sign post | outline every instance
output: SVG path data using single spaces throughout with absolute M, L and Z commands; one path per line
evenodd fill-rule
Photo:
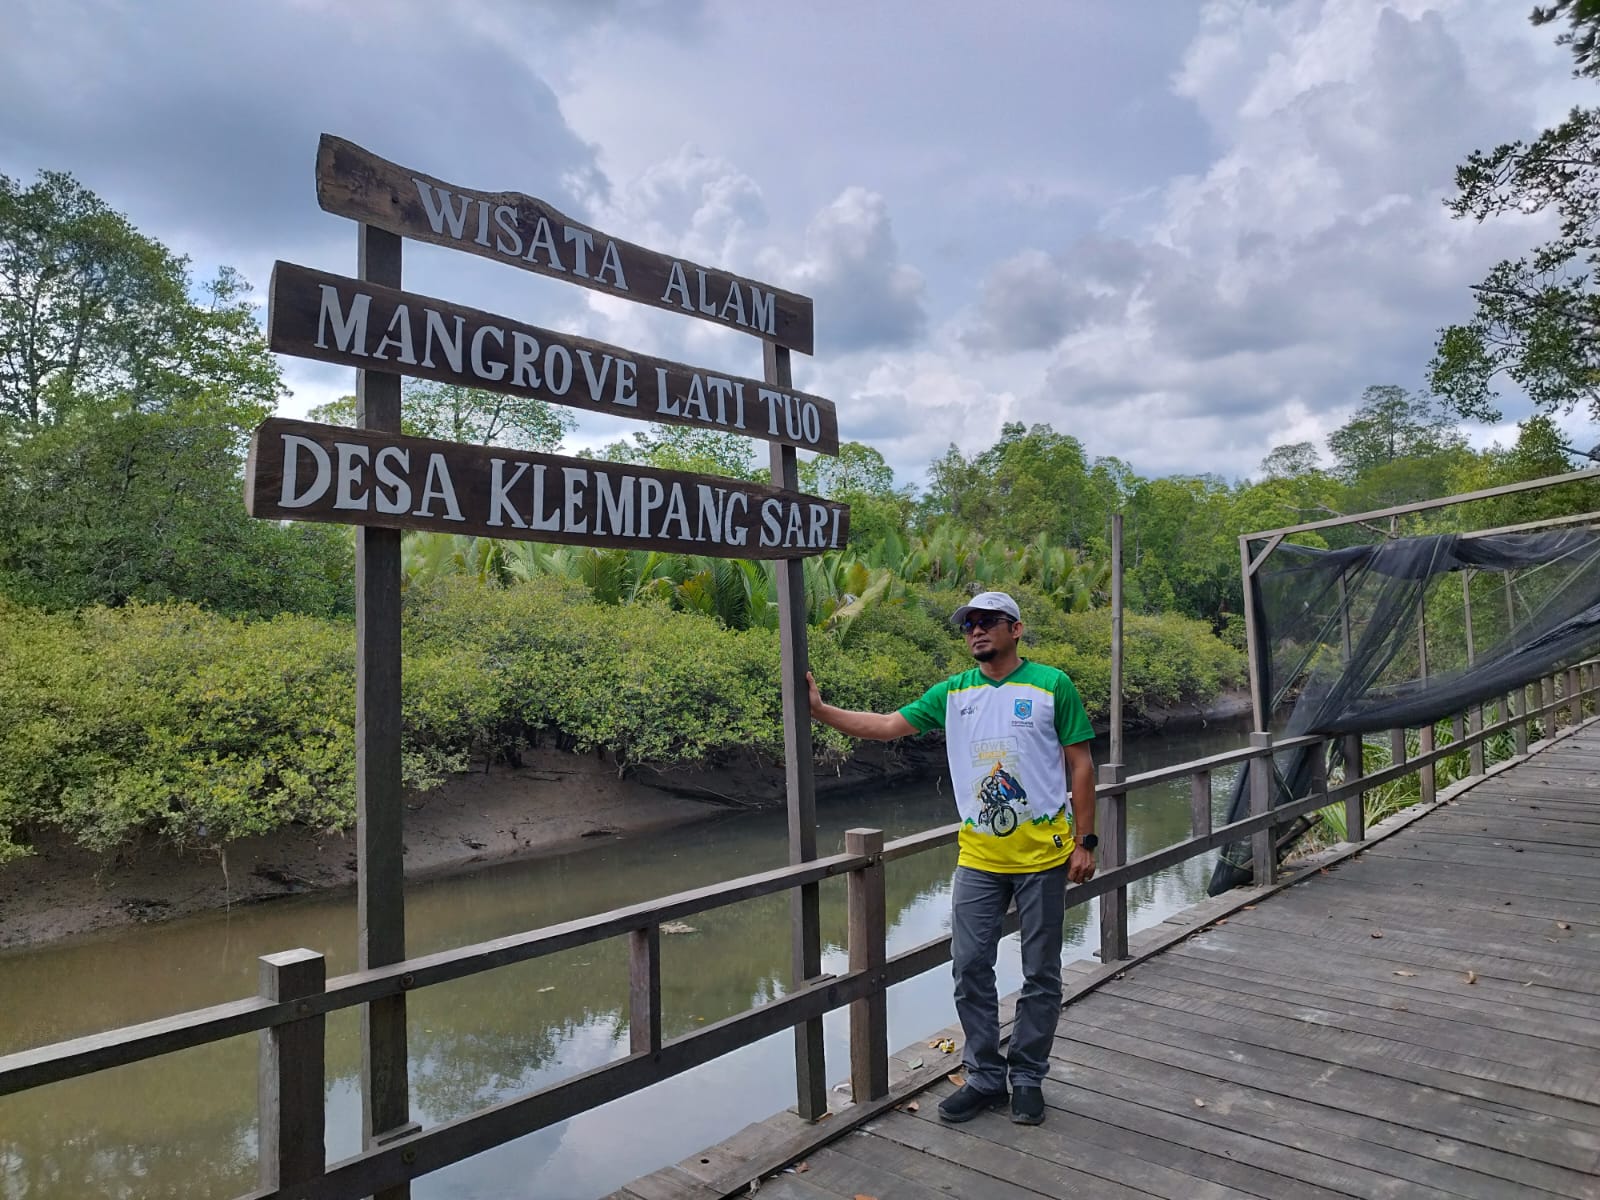
M 467 189 L 397 165 L 341 139 L 324 134 L 317 158 L 317 194 L 323 209 L 358 221 L 358 278 L 348 278 L 281 262 L 273 269 L 267 337 L 274 351 L 357 368 L 356 428 L 274 419 L 256 429 L 246 469 L 246 509 L 257 518 L 353 523 L 357 528 L 357 809 L 360 968 L 378 967 L 405 959 L 401 769 L 401 669 L 400 538 L 407 528 L 481 536 L 777 560 L 790 862 L 817 857 L 811 729 L 805 677 L 808 659 L 803 557 L 845 547 L 849 507 L 798 493 L 797 450 L 834 455 L 840 446 L 834 405 L 793 389 L 789 353 L 814 350 L 812 301 L 795 293 L 618 240 L 525 194 Z M 741 434 L 770 442 L 772 485 L 401 435 L 401 376 L 424 378 L 637 419 Z M 764 340 L 764 378 L 748 379 L 657 358 L 401 290 L 402 239 L 409 237 L 752 334 Z M 369 1149 L 410 1131 L 405 999 L 396 995 L 363 1008 L 363 1139 Z M 796 1028 L 797 1111 L 811 1121 L 827 1114 L 821 1019 Z M 809 884 L 794 898 L 791 984 L 798 989 L 821 974 L 819 887 Z M 408 1183 L 381 1193 L 384 1200 L 406 1200 Z
M 356 741 L 356 787 L 358 867 L 358 967 L 363 970 L 404 960 L 405 954 L 401 756 L 401 638 L 400 633 L 401 533 L 396 528 L 357 528 L 355 570 L 357 654 Z M 362 1084 L 363 1144 L 369 1147 L 414 1128 L 410 1120 L 405 996 L 395 995 L 362 1007 Z M 401 422 L 400 375 L 363 369 L 357 375 L 357 426 L 369 430 L 398 434 Z M 359 275 L 375 284 L 400 285 L 403 246 L 400 237 L 363 224 L 358 231 Z M 409 1184 L 384 1191 L 376 1200 L 408 1200 Z
M 817 858 L 815 798 L 809 692 L 805 677 L 808 669 L 807 616 L 803 564 L 792 558 L 777 565 L 782 701 L 785 736 L 786 789 L 790 864 L 798 864 Z M 798 1116 L 815 1122 L 828 1112 L 823 1021 L 819 1018 L 794 1027 Z M 821 973 L 820 886 L 812 883 L 791 891 L 791 986 L 799 988 Z M 777 486 L 791 490 L 799 484 L 795 449 L 776 443 L 770 449 L 771 478 Z M 786 389 L 792 380 L 789 349 L 769 344 L 764 349 L 765 377 L 772 386 Z

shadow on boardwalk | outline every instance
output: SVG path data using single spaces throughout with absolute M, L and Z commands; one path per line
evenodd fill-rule
M 1553 1196 L 1600 1200 L 1600 728 L 1591 726 L 1461 793 L 1345 861 L 1260 896 L 1211 902 L 1141 939 L 1147 958 L 1114 974 L 1094 964 L 1075 964 L 1080 994 L 1064 1008 L 1045 1091 L 1048 1121 L 1040 1128 L 1016 1127 L 1000 1112 L 955 1128 L 938 1123 L 935 1105 L 954 1088 L 943 1080 L 909 1105 L 904 1094 L 865 1124 L 806 1156 L 805 1166 L 761 1181 L 762 1200 L 1080 1197 L 1222 1198 L 1471 1197 L 1485 1200 Z M 739 1178 L 740 1144 L 751 1162 L 761 1158 L 759 1125 L 722 1147 L 615 1192 L 617 1200 L 706 1200 Z M 791 1115 L 771 1121 L 765 1153 L 794 1133 Z

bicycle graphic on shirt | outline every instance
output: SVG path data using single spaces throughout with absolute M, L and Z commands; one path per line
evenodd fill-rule
M 1012 803 L 1026 803 L 1026 793 L 1019 781 L 1003 768 L 1003 763 L 997 761 L 990 773 L 982 781 L 979 788 L 979 800 L 983 806 L 976 822 L 980 825 L 988 825 L 996 836 L 1004 837 L 1015 831 L 1020 821 Z

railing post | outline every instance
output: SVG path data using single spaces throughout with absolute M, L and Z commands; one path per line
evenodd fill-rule
M 1520 757 L 1526 757 L 1528 750 L 1528 722 L 1525 716 L 1528 710 L 1528 690 L 1525 684 L 1513 689 L 1508 695 L 1509 715 L 1511 720 L 1515 754 Z
M 1207 770 L 1195 771 L 1191 778 L 1191 834 L 1195 837 L 1209 836 L 1213 829 L 1213 800 L 1211 771 Z
M 1126 793 L 1120 791 L 1100 796 L 1097 801 L 1097 826 L 1100 866 L 1107 870 L 1126 864 L 1127 857 Z M 1102 963 L 1128 959 L 1127 892 L 1125 886 L 1103 894 L 1099 899 L 1100 947 Z M 1105 763 L 1097 773 L 1105 784 L 1120 785 L 1125 777 L 1125 765 L 1120 763 Z
M 847 881 L 847 920 L 849 965 L 851 972 L 866 971 L 874 978 L 875 990 L 850 1004 L 849 1015 L 852 1098 L 858 1104 L 886 1096 L 889 1090 L 888 1065 L 887 997 L 884 970 L 887 957 L 886 885 L 883 860 L 884 833 L 875 829 L 853 829 L 846 832 L 846 853 L 870 858 L 870 863 L 849 873 Z
M 1548 739 L 1556 731 L 1557 719 L 1554 676 L 1546 674 L 1539 681 L 1539 688 L 1542 699 L 1540 718 L 1542 723 L 1544 739 Z
M 1346 797 L 1345 808 L 1346 840 L 1351 843 L 1363 842 L 1366 838 L 1364 808 L 1364 791 L 1358 791 Z M 1345 780 L 1347 784 L 1361 778 L 1365 774 L 1364 753 L 1364 742 L 1361 734 L 1349 734 L 1344 737 Z
M 1568 717 L 1569 724 L 1574 726 L 1581 723 L 1583 719 L 1583 706 L 1578 676 L 1578 670 L 1576 666 L 1570 666 L 1566 672 L 1566 686 Z
M 1274 787 L 1275 766 L 1272 752 L 1273 734 L 1267 731 L 1255 731 L 1250 734 L 1250 747 L 1265 752 L 1249 761 L 1250 812 L 1253 817 L 1270 811 Z M 1256 886 L 1266 886 L 1274 881 L 1276 873 L 1276 854 L 1274 828 L 1270 825 L 1252 835 L 1252 867 L 1253 881 Z
M 1469 569 L 1462 574 L 1464 623 L 1467 662 L 1469 667 L 1475 664 L 1475 642 L 1470 588 L 1472 573 Z M 1480 740 L 1469 749 L 1469 771 L 1472 776 L 1481 776 L 1485 769 L 1485 756 L 1483 744 Z M 1469 707 L 1467 718 L 1467 729 L 1472 734 L 1481 733 L 1484 723 L 1484 709 L 1482 704 L 1476 704 Z
M 1426 682 L 1429 672 L 1425 607 L 1420 599 L 1418 605 L 1418 630 L 1419 676 L 1422 681 Z M 1425 804 L 1432 803 L 1436 798 L 1436 767 L 1430 762 L 1418 769 L 1420 802 Z M 1435 749 L 1435 733 L 1433 723 L 1428 721 L 1419 726 L 1419 757 L 1425 757 Z
M 660 956 L 660 926 L 655 922 L 643 928 L 633 930 L 630 936 L 630 1054 L 657 1053 L 662 1046 L 662 1022 Z
M 325 1018 L 320 1012 L 262 1030 L 259 1035 L 258 1112 L 258 1182 L 262 1189 L 278 1190 L 319 1178 L 325 1171 Z M 260 957 L 259 962 L 259 996 L 274 1002 L 303 1000 L 324 993 L 326 980 L 325 957 L 304 948 Z

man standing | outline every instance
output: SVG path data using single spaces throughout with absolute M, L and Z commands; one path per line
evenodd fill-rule
M 1067 882 L 1085 883 L 1094 873 L 1095 779 L 1088 743 L 1094 735 L 1077 689 L 1064 672 L 1020 658 L 1017 646 L 1023 630 L 1019 607 L 1009 594 L 985 591 L 957 610 L 953 617 L 978 665 L 937 685 L 895 713 L 848 711 L 826 704 L 809 672 L 811 716 L 858 739 L 888 740 L 940 727 L 946 731 L 949 766 L 962 825 L 953 891 L 952 951 L 956 1009 L 965 1037 L 966 1084 L 939 1105 L 941 1119 L 959 1123 L 1010 1100 L 1013 1122 L 1038 1125 L 1045 1118 L 1041 1086 L 1061 1007 L 1061 943 Z M 1014 900 L 1020 913 L 1023 980 L 1008 1056 L 1001 1055 L 995 965 L 1003 916 Z

